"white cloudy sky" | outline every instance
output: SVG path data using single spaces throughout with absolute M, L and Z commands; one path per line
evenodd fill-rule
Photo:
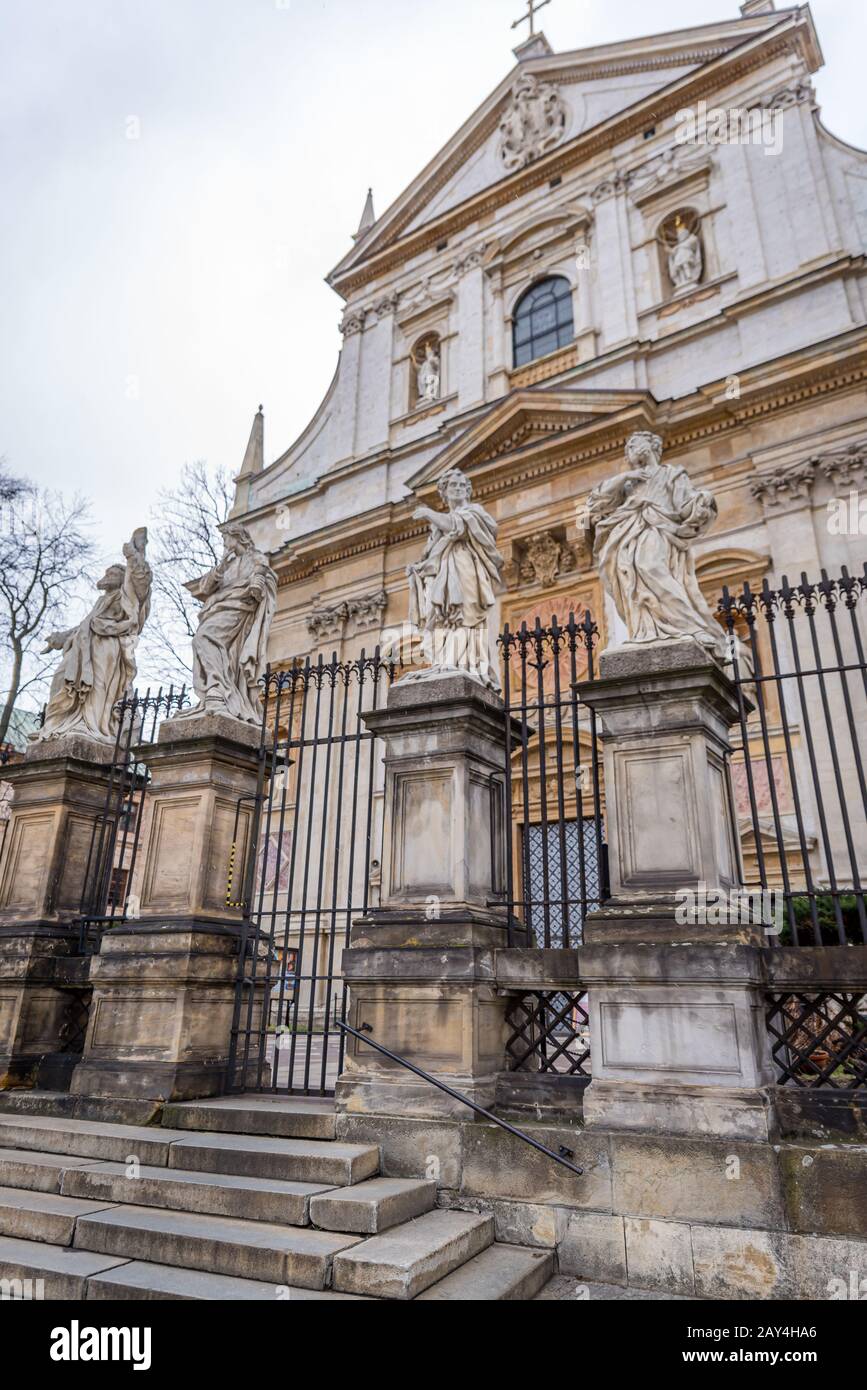
M 202 457 L 233 469 L 239 465 L 254 409 L 265 402 L 267 459 L 286 447 L 312 415 L 332 375 L 339 346 L 339 302 L 322 278 L 348 248 L 370 183 L 380 213 L 512 66 L 510 24 L 525 0 L 142 0 L 0 0 L 0 451 L 15 470 L 47 484 L 80 490 L 92 497 L 102 545 L 110 551 L 146 517 L 158 486 L 171 483 L 183 461 Z M 540 18 L 555 50 L 576 48 L 738 15 L 735 0 L 554 0 Z M 867 107 L 863 93 L 867 27 L 865 0 L 813 0 L 826 62 L 816 82 L 826 124 L 845 140 L 867 147 Z M 140 122 L 140 139 L 126 138 L 130 116 Z

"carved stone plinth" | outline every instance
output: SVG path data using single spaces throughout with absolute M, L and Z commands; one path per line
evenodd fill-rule
M 4 768 L 3 778 L 14 785 L 14 798 L 0 866 L 0 1088 L 36 1086 L 64 1089 L 80 1052 L 87 996 L 86 960 L 77 954 L 79 930 L 74 919 L 80 914 L 93 842 L 105 804 L 113 750 L 110 746 L 77 735 L 31 745 L 23 762 Z
M 386 709 L 364 715 L 367 725 L 384 739 L 386 779 L 381 907 L 355 923 L 342 966 L 350 988 L 352 1026 L 368 1025 L 376 1041 L 484 1105 L 493 1103 L 497 1075 L 504 1065 L 506 999 L 497 995 L 493 970 L 493 949 L 505 943 L 504 867 L 506 849 L 504 787 L 505 716 L 501 699 L 470 676 L 443 674 L 427 680 L 397 684 L 390 691 Z M 348 1041 L 346 1069 L 337 1084 L 337 1107 L 348 1113 L 436 1117 L 468 1114 L 466 1107 L 354 1039 Z
M 73 1093 L 91 1096 L 129 1096 L 159 1100 L 182 1099 L 220 1094 L 226 1087 L 239 952 L 243 943 L 243 876 L 257 780 L 259 731 L 253 726 L 218 714 L 165 721 L 156 744 L 136 750 L 151 772 L 140 859 L 132 889 L 140 900 L 141 916 L 105 933 L 91 968 L 93 995 L 84 1054 L 72 1080 Z M 233 857 L 236 875 L 229 878 Z
M 589 993 L 593 1078 L 583 1097 L 587 1127 L 767 1139 L 775 1133 L 770 1056 L 764 1018 L 760 942 L 766 942 L 762 920 L 731 895 L 741 881 L 731 790 L 727 766 L 728 730 L 738 715 L 734 690 L 723 669 L 692 639 L 604 652 L 598 682 L 581 684 L 580 695 L 600 717 L 604 756 L 611 899 L 585 920 L 580 976 Z M 725 903 L 709 913 L 707 902 Z

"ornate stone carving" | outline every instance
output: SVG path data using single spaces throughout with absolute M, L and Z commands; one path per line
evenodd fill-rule
M 309 632 L 317 641 L 332 635 L 343 635 L 345 628 L 352 622 L 357 630 L 380 625 L 387 603 L 387 592 L 382 589 L 323 608 L 316 608 L 307 616 L 306 623 Z
M 643 645 L 668 640 L 692 637 L 722 661 L 727 654 L 724 634 L 704 599 L 696 577 L 691 543 L 709 527 L 718 512 L 712 492 L 694 487 L 684 467 L 662 464 L 662 440 L 654 434 L 640 431 L 628 439 L 625 453 L 627 470 L 595 487 L 588 500 L 588 515 L 594 538 L 594 558 L 605 587 L 629 633 L 623 646 Z
M 594 205 L 598 204 L 617 194 L 625 192 L 630 187 L 630 176 L 619 171 L 598 184 L 591 192 L 591 199 Z
M 633 197 L 639 200 L 707 165 L 710 158 L 707 147 L 696 148 L 689 145 L 675 145 L 629 172 L 625 177 Z
M 265 555 L 257 549 L 247 529 L 237 521 L 223 526 L 224 552 L 221 561 L 206 574 L 184 586 L 202 605 L 193 644 L 193 685 L 200 704 L 175 716 L 175 720 L 212 713 L 225 715 L 245 722 L 260 723 L 262 712 L 258 682 L 265 669 L 268 635 L 276 604 L 276 577 Z
M 481 246 L 474 248 L 466 253 L 454 263 L 453 272 L 455 278 L 459 278 L 468 272 L 481 266 L 487 246 L 483 243 Z
M 809 499 L 815 478 L 816 460 L 807 460 L 781 466 L 758 475 L 750 482 L 750 490 L 753 496 L 767 507 L 778 506 L 796 499 Z
M 374 311 L 378 320 L 381 320 L 390 314 L 395 312 L 401 297 L 397 291 L 392 292 L 380 298 L 374 305 Z
M 123 547 L 125 565 L 111 565 L 95 586 L 101 591 L 95 605 L 76 628 L 50 633 L 44 650 L 63 652 L 53 677 L 43 727 L 30 736 L 33 743 L 72 736 L 82 736 L 113 745 L 118 731 L 117 703 L 131 690 L 136 672 L 135 650 L 150 609 L 152 573 L 146 559 L 147 530 L 140 527 Z
M 786 109 L 805 102 L 814 100 L 815 92 L 811 82 L 804 80 L 783 88 L 763 100 L 761 104 L 764 109 Z
M 839 451 L 821 455 L 815 460 L 824 476 L 837 488 L 852 487 L 863 482 L 867 468 L 867 440 L 859 443 L 854 443 Z
M 523 542 L 523 550 L 518 567 L 518 579 L 525 584 L 538 583 L 546 587 L 551 585 L 559 575 L 573 571 L 577 565 L 577 557 L 574 549 L 550 531 L 543 531 L 530 537 Z
M 427 521 L 431 530 L 421 561 L 406 568 L 410 583 L 409 619 L 423 632 L 422 647 L 431 669 L 409 673 L 405 680 L 430 679 L 450 671 L 465 671 L 492 689 L 499 689 L 496 659 L 492 656 L 488 631 L 488 615 L 494 605 L 504 559 L 496 547 L 497 524 L 482 506 L 471 502 L 472 486 L 459 469 L 450 469 L 440 479 L 437 487 L 448 509 L 440 513 L 423 506 L 414 511 L 414 519 Z
M 556 146 L 563 139 L 566 123 L 566 108 L 556 88 L 528 73 L 522 73 L 512 89 L 511 102 L 504 112 L 500 125 L 499 156 L 505 168 L 510 171 L 524 167 Z
M 340 326 L 342 335 L 348 337 L 363 330 L 366 311 L 362 308 L 357 308 L 345 312 Z

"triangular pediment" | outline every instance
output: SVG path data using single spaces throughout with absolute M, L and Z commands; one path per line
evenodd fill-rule
M 601 429 L 616 434 L 628 430 L 650 428 L 656 423 L 657 403 L 647 391 L 578 390 L 565 388 L 545 390 L 536 388 L 515 391 L 500 401 L 407 482 L 415 493 L 432 486 L 448 468 L 459 468 L 470 476 L 531 453 L 584 434 L 591 436 Z
M 341 292 L 351 291 L 361 269 L 400 243 L 448 219 L 454 211 L 501 185 L 509 190 L 529 168 L 582 141 L 592 131 L 606 132 L 619 115 L 651 108 L 665 89 L 675 90 L 699 70 L 726 63 L 730 56 L 762 42 L 772 30 L 795 29 L 799 24 L 807 30 L 805 42 L 815 38 L 808 10 L 765 14 L 556 55 L 540 49 L 518 63 L 401 195 L 358 239 L 354 247 L 327 278 Z M 537 131 L 538 141 L 522 138 Z

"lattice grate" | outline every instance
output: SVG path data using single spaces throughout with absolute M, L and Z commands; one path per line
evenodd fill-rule
M 867 1087 L 867 996 L 856 992 L 824 991 L 819 993 L 788 993 L 767 995 L 767 1023 L 778 1084 L 810 1088 L 829 1087 L 852 1089 Z
M 589 1020 L 586 991 L 575 993 L 532 992 L 514 1001 L 507 1012 L 507 1024 L 510 1030 L 506 1048 L 511 1070 L 552 1072 L 565 1075 L 590 1076 Z

